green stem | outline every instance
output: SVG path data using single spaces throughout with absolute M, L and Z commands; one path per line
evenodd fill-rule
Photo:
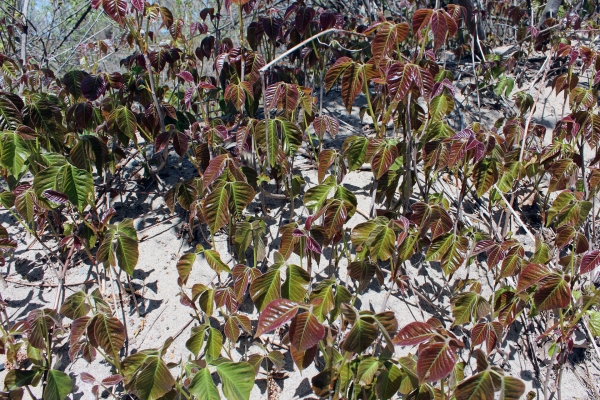
M 379 138 L 380 135 L 380 131 L 378 123 L 373 109 L 370 97 L 369 87 L 368 82 L 366 78 L 366 75 L 363 67 L 363 84 L 366 98 L 369 112 L 371 117 L 372 118 L 376 133 Z

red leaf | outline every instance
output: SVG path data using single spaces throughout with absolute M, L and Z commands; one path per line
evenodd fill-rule
M 452 349 L 448 343 L 444 342 L 439 342 L 426 345 L 422 345 L 419 349 L 417 363 L 417 375 L 421 381 L 434 382 L 439 380 L 449 375 L 452 371 L 456 362 L 456 357 Z
M 307 31 L 310 24 L 316 13 L 312 7 L 302 7 L 297 10 L 295 20 L 295 25 L 296 29 L 301 36 Z
M 86 383 L 91 384 L 92 384 L 96 382 L 96 379 L 90 374 L 86 372 L 81 372 L 80 375 L 81 380 Z
M 155 139 L 154 147 L 156 152 L 160 152 L 161 151 L 167 146 L 169 141 L 171 137 L 171 133 L 169 132 L 162 132 L 162 133 L 158 135 Z
M 116 374 L 105 378 L 102 380 L 102 384 L 106 386 L 113 386 L 118 384 L 123 380 L 123 376 L 119 375 L 120 374 Z
M 107 84 L 103 77 L 99 75 L 87 75 L 81 82 L 81 89 L 82 93 L 87 100 L 93 101 L 97 99 L 104 94 L 107 88 Z
M 341 75 L 350 65 L 354 63 L 352 59 L 348 57 L 341 57 L 335 62 L 333 66 L 330 67 L 325 76 L 325 87 L 326 91 L 329 91 L 333 85 L 338 79 Z
M 143 0 L 131 0 L 133 6 L 138 12 L 143 13 L 144 11 L 145 1 Z
M 102 0 L 103 9 L 109 17 L 110 17 L 120 25 L 123 26 L 125 22 L 125 16 L 127 12 L 127 2 L 124 0 Z
M 434 50 L 438 49 L 444 44 L 448 30 L 446 19 L 442 13 L 436 10 L 432 13 L 431 18 L 431 30 L 434 36 Z
M 516 288 L 517 292 L 521 292 L 536 284 L 546 278 L 552 273 L 549 268 L 543 265 L 531 263 L 525 267 L 519 276 L 518 283 Z
M 313 124 L 313 128 L 315 129 L 315 133 L 322 139 L 324 135 L 326 131 L 334 138 L 339 132 L 339 122 L 336 118 L 326 115 L 322 115 L 324 116 L 319 116 L 314 119 Z
M 429 9 L 420 9 L 416 10 L 413 16 L 412 23 L 413 33 L 415 33 L 422 29 L 426 27 L 430 20 L 433 12 L 433 10 Z
M 535 292 L 533 297 L 534 303 L 539 311 L 550 310 L 556 308 L 563 308 L 569 305 L 571 298 L 571 290 L 568 283 L 563 276 L 557 274 L 553 274 L 540 285 Z
M 319 155 L 318 176 L 318 180 L 319 184 L 322 184 L 328 169 L 334 163 L 335 159 L 336 152 L 331 149 L 327 149 L 322 151 Z
M 255 337 L 258 337 L 263 334 L 274 330 L 283 325 L 295 316 L 299 308 L 298 303 L 285 299 L 278 299 L 270 302 L 262 312 L 259 318 L 258 325 Z
M 596 250 L 588 253 L 582 257 L 580 269 L 580 273 L 587 273 L 593 271 L 600 263 L 600 251 Z
M 193 76 L 190 72 L 186 71 L 182 71 L 176 75 L 184 80 L 184 81 L 189 83 L 194 81 Z
M 44 196 L 49 200 L 55 203 L 61 204 L 65 204 L 69 201 L 67 196 L 63 193 L 57 191 L 51 190 L 48 190 L 44 191 Z
M 177 131 L 173 137 L 173 147 L 176 153 L 181 157 L 185 154 L 188 148 L 189 143 L 189 139 L 187 135 L 184 133 Z
M 495 347 L 501 337 L 502 333 L 502 326 L 499 322 L 495 321 L 491 322 L 479 323 L 474 326 L 471 333 L 472 343 L 473 346 L 476 346 L 486 341 L 486 349 L 489 354 Z
M 318 346 L 317 345 L 305 351 L 299 351 L 292 346 L 290 349 L 291 355 L 294 362 L 299 369 L 302 370 L 306 368 L 311 365 L 316 355 L 318 350 Z
M 221 176 L 227 165 L 229 158 L 228 154 L 221 154 L 212 159 L 204 172 L 203 178 L 203 182 L 204 188 L 209 187 L 217 178 Z
M 429 340 L 436 335 L 436 329 L 432 326 L 426 323 L 417 321 L 409 324 L 400 330 L 393 340 L 395 344 L 403 346 L 411 346 L 420 344 Z
M 292 346 L 301 352 L 309 349 L 318 344 L 325 334 L 325 329 L 323 325 L 319 323 L 315 315 L 310 312 L 306 312 L 301 314 L 296 315 L 292 321 L 289 334 Z

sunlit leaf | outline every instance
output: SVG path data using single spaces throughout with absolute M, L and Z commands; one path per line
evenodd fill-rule
M 223 384 L 222 388 L 224 396 L 229 400 L 248 400 L 253 387 L 255 378 L 254 369 L 248 362 L 224 362 L 217 365 L 217 372 Z

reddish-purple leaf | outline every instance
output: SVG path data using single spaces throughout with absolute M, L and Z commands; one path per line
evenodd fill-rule
M 322 139 L 326 131 L 334 138 L 339 132 L 339 122 L 337 118 L 326 115 L 322 115 L 324 116 L 319 116 L 314 119 L 313 124 L 313 128 L 315 129 L 315 133 Z
M 316 13 L 312 7 L 300 7 L 297 11 L 295 19 L 295 27 L 299 34 L 302 35 L 307 31 L 310 24 Z
M 228 163 L 229 158 L 228 154 L 221 154 L 212 159 L 204 172 L 203 178 L 203 182 L 204 188 L 208 187 L 218 178 L 219 178 L 224 171 Z
M 456 357 L 453 350 L 447 342 L 437 342 L 425 345 L 421 345 L 418 352 L 417 367 L 417 373 L 418 377 L 421 381 L 434 382 L 444 378 L 451 373 L 456 363 Z
M 119 375 L 120 374 L 116 374 L 105 378 L 102 380 L 102 384 L 106 386 L 113 386 L 118 384 L 123 380 L 123 376 Z
M 93 101 L 97 99 L 104 94 L 107 88 L 107 83 L 101 75 L 87 75 L 81 82 L 81 91 L 84 97 L 89 100 Z
M 372 42 L 372 49 L 373 57 L 378 60 L 387 56 L 389 52 L 396 48 L 396 45 L 400 42 L 405 39 L 408 33 L 409 27 L 407 23 L 393 24 L 388 22 L 380 25 Z
M 80 375 L 81 380 L 86 383 L 91 384 L 92 384 L 96 382 L 96 379 L 90 374 L 86 372 L 81 372 Z
M 548 267 L 544 265 L 531 263 L 525 267 L 519 276 L 518 283 L 516 288 L 517 292 L 521 292 L 525 290 L 544 279 L 548 277 L 552 272 Z
M 271 41 L 274 43 L 281 34 L 281 31 L 283 23 L 283 19 L 279 18 L 274 15 L 271 15 L 267 17 L 263 17 L 259 18 L 259 23 L 261 23 L 264 32 Z
M 69 201 L 68 196 L 63 193 L 53 190 L 45 190 L 44 192 L 44 196 L 49 200 L 55 203 L 62 204 L 67 204 Z
M 258 337 L 263 334 L 272 331 L 285 324 L 295 316 L 299 308 L 298 303 L 285 299 L 278 299 L 270 302 L 261 313 L 259 318 L 258 325 L 255 337 Z
M 318 176 L 318 180 L 319 184 L 322 184 L 328 169 L 332 165 L 335 160 L 335 156 L 336 154 L 335 150 L 327 149 L 322 151 L 319 155 Z
M 190 72 L 186 71 L 182 71 L 176 75 L 185 81 L 185 82 L 190 83 L 194 81 L 193 75 Z
M 415 11 L 412 19 L 412 23 L 413 33 L 416 33 L 422 29 L 426 27 L 430 20 L 433 12 L 433 10 L 429 9 L 419 9 Z
M 157 136 L 156 136 L 154 145 L 156 153 L 161 151 L 167 146 L 172 135 L 171 132 L 164 131 Z
M 306 236 L 306 247 L 311 251 L 314 253 L 318 254 L 322 254 L 322 250 L 320 245 L 319 244 L 315 239 L 310 236 Z
M 320 323 L 312 312 L 305 312 L 295 316 L 292 320 L 289 333 L 292 346 L 297 350 L 302 351 L 308 350 L 318 344 L 325 334 L 325 327 Z
M 397 335 L 394 337 L 393 342 L 398 345 L 405 346 L 411 346 L 420 344 L 429 340 L 436 335 L 436 329 L 429 324 L 422 322 L 416 321 L 407 325 L 399 331 Z
M 224 100 L 232 102 L 238 111 L 241 111 L 244 105 L 247 96 L 253 99 L 253 94 L 252 87 L 249 82 L 245 81 L 238 84 L 230 83 L 227 87 L 224 94 Z
M 143 13 L 144 11 L 145 1 L 143 0 L 131 0 L 133 6 L 138 12 Z
M 102 0 L 103 8 L 107 15 L 115 21 L 122 26 L 125 24 L 125 16 L 127 12 L 127 2 L 124 0 Z
M 311 365 L 318 351 L 318 347 L 317 345 L 305 351 L 300 351 L 296 349 L 292 346 L 290 349 L 291 355 L 294 362 L 299 369 L 302 370 L 306 368 Z
M 538 311 L 550 310 L 556 308 L 563 308 L 568 306 L 571 300 L 571 290 L 569 284 L 563 276 L 556 274 L 552 274 L 549 278 L 544 280 L 536 290 L 533 296 L 534 303 Z
M 580 269 L 580 273 L 587 273 L 593 271 L 600 263 L 600 251 L 596 250 L 588 253 L 582 257 Z
M 174 135 L 173 138 L 173 147 L 176 153 L 181 157 L 186 153 L 188 148 L 189 142 L 189 138 L 185 133 L 177 131 Z
M 372 166 L 372 169 L 375 179 L 378 180 L 387 172 L 398 156 L 398 148 L 393 144 L 389 143 L 382 139 L 374 139 L 369 142 L 367 150 L 367 158 L 371 153 L 373 155 L 370 161 Z
M 474 346 L 481 344 L 485 341 L 488 354 L 494 349 L 502 335 L 502 325 L 497 321 L 489 322 L 479 323 L 474 326 L 471 332 L 472 344 Z
M 431 30 L 433 32 L 434 42 L 434 50 L 439 49 L 444 43 L 446 39 L 448 32 L 448 28 L 447 21 L 443 12 L 443 11 L 434 10 L 430 18 Z

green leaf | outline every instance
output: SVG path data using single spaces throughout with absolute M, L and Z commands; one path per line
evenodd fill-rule
M 70 150 L 70 157 L 73 164 L 78 168 L 91 172 L 92 170 L 92 166 L 95 165 L 97 173 L 101 176 L 103 167 L 109 159 L 109 151 L 105 142 L 101 139 L 95 136 L 89 135 L 81 135 L 76 145 Z
M 307 208 L 313 212 L 315 212 L 323 207 L 323 205 L 327 199 L 332 189 L 336 186 L 335 179 L 331 176 L 325 179 L 324 183 L 313 187 L 307 190 L 304 196 L 304 204 Z
M 446 94 L 442 94 L 432 99 L 429 105 L 429 113 L 432 120 L 439 120 L 445 116 L 450 114 L 454 108 L 454 102 L 453 98 Z
M 18 194 L 15 199 L 15 207 L 18 213 L 22 216 L 24 220 L 30 224 L 32 223 L 35 215 L 35 205 L 37 201 L 37 197 L 33 190 L 34 189 L 29 188 Z
M 1 135 L 0 148 L 0 160 L 2 164 L 11 174 L 15 179 L 19 179 L 24 167 L 28 154 L 24 141 L 18 134 L 5 132 Z
M 178 285 L 182 286 L 186 285 L 188 280 L 191 273 L 192 267 L 196 259 L 196 253 L 187 253 L 180 257 L 177 263 L 176 267 L 179 275 L 178 280 Z
M 367 138 L 362 136 L 354 135 L 348 137 L 345 141 L 342 148 L 344 156 L 347 159 L 349 172 L 360 168 L 365 161 L 366 157 L 366 153 L 369 142 Z
M 21 114 L 19 110 L 12 101 L 5 96 L 0 96 L 0 130 L 14 130 L 18 128 L 23 123 Z
M 502 76 L 498 81 L 494 89 L 494 93 L 499 96 L 503 96 L 507 98 L 509 97 L 514 87 L 515 82 L 514 79 L 510 78 L 506 76 Z
M 109 123 L 113 124 L 117 127 L 119 131 L 126 135 L 129 138 L 135 141 L 135 136 L 137 129 L 137 122 L 135 114 L 126 106 L 120 106 L 113 111 L 109 117 Z
M 403 376 L 401 370 L 395 364 L 390 364 L 389 369 L 383 369 L 382 372 L 378 375 L 375 390 L 378 399 L 386 400 L 392 398 L 400 388 L 402 381 Z
M 273 300 L 281 298 L 281 273 L 278 267 L 269 270 L 264 274 L 253 281 L 250 286 L 250 294 L 253 301 L 259 311 L 263 311 L 267 305 Z
M 47 383 L 43 395 L 43 400 L 64 400 L 71 392 L 73 387 L 73 383 L 71 378 L 65 373 L 57 370 L 52 369 L 48 372 Z
M 282 117 L 277 117 L 276 120 L 280 130 L 283 143 L 283 150 L 286 155 L 291 156 L 295 153 L 302 144 L 302 132 L 296 123 L 290 121 Z
M 588 311 L 589 317 L 590 317 L 589 322 L 589 327 L 591 331 L 594 336 L 600 336 L 600 312 L 598 311 Z
M 41 377 L 43 371 L 34 369 L 28 370 L 13 369 L 13 370 L 8 371 L 4 379 L 4 385 L 7 390 L 11 391 L 27 385 L 31 385 L 36 379 Z
M 94 184 L 92 175 L 87 171 L 79 169 L 69 164 L 61 166 L 52 166 L 36 174 L 34 178 L 33 185 L 35 192 L 38 197 L 42 197 L 44 191 L 49 189 L 63 193 L 68 197 L 69 201 L 77 207 L 81 212 L 89 204 L 93 204 L 94 200 Z
M 370 322 L 368 319 L 372 319 L 372 317 L 363 318 L 361 317 L 356 319 L 352 328 L 343 341 L 340 347 L 344 350 L 356 353 L 361 353 L 369 347 L 374 342 L 378 335 L 378 329 L 374 322 Z
M 220 331 L 212 327 L 209 329 L 209 333 L 206 346 L 206 359 L 209 364 L 213 360 L 219 357 L 223 346 L 223 337 Z
M 164 361 L 157 355 L 152 355 L 147 357 L 145 361 L 137 371 L 135 376 L 131 383 L 135 390 L 136 395 L 142 400 L 156 400 L 162 397 L 173 388 L 175 381 Z
M 394 252 L 396 239 L 396 236 L 393 230 L 387 226 L 386 226 L 377 234 L 372 242 L 370 249 L 371 256 L 376 258 L 382 261 L 386 261 L 390 259 Z
M 256 125 L 255 132 L 258 146 L 267 154 L 268 158 L 267 159 L 269 166 L 273 167 L 277 165 L 280 145 L 279 144 L 279 138 L 277 132 L 276 119 L 270 119 L 267 121 L 261 121 Z
M 88 314 L 90 308 L 86 300 L 86 295 L 84 291 L 80 291 L 73 294 L 66 299 L 65 300 L 60 310 L 60 313 L 73 320 L 84 316 Z
M 67 90 L 67 92 L 73 96 L 75 100 L 80 99 L 83 95 L 81 88 L 81 83 L 86 76 L 89 75 L 87 72 L 79 70 L 73 70 L 66 73 L 63 77 L 62 82 L 65 86 Z
M 204 214 L 207 221 L 210 232 L 214 234 L 227 224 L 229 219 L 229 197 L 228 190 L 226 190 L 224 184 L 213 189 L 213 191 L 205 198 L 204 207 Z
M 236 181 L 225 184 L 228 192 L 229 207 L 231 214 L 241 219 L 243 216 L 243 211 L 251 202 L 254 198 L 255 194 L 254 190 L 247 182 Z
M 481 296 L 475 292 L 465 292 L 455 295 L 451 300 L 452 312 L 455 318 L 453 326 L 461 325 L 469 322 L 473 319 L 476 321 L 488 315 L 491 309 L 489 303 Z
M 380 361 L 374 357 L 369 357 L 360 361 L 356 374 L 356 376 L 359 380 L 359 382 L 362 386 L 369 385 L 373 382 L 376 373 L 379 369 L 380 365 Z
M 189 338 L 186 342 L 186 348 L 196 357 L 197 357 L 204 343 L 205 339 L 205 333 L 207 328 L 206 324 L 192 328 L 191 334 Z
M 209 265 L 215 272 L 219 273 L 224 272 L 231 273 L 231 271 L 227 264 L 226 264 L 221 260 L 220 255 L 217 251 L 210 249 L 202 251 Z
M 91 342 L 95 347 L 98 346 L 107 354 L 115 360 L 119 360 L 120 358 L 119 353 L 125 342 L 126 337 L 125 328 L 118 318 L 114 317 L 110 317 L 102 313 L 95 315 L 87 327 L 87 334 Z
M 428 250 L 425 261 L 439 261 L 443 270 L 446 275 L 451 275 L 460 267 L 465 260 L 469 242 L 467 238 L 463 236 L 456 235 L 452 233 L 448 233 L 439 237 L 433 241 Z
M 454 393 L 457 400 L 494 400 L 494 386 L 492 377 L 490 371 L 483 371 L 459 383 Z
M 253 366 L 246 362 L 225 362 L 217 365 L 217 371 L 223 384 L 222 390 L 225 396 L 228 400 L 248 400 L 252 389 L 254 385 L 255 375 Z
M 109 229 L 105 235 L 105 237 L 98 250 L 97 255 L 97 260 L 101 262 L 108 261 L 110 265 L 115 266 L 117 265 L 131 277 L 138 262 L 139 254 L 137 232 L 133 225 L 133 219 L 127 218 L 113 225 L 109 225 Z
M 474 169 L 472 178 L 473 179 L 478 197 L 482 197 L 498 180 L 499 176 L 499 171 L 497 163 L 493 160 L 487 159 L 483 159 L 478 163 Z
M 297 302 L 302 302 L 307 294 L 307 290 L 310 279 L 310 274 L 299 266 L 293 265 L 289 265 L 287 268 L 286 278 L 282 286 L 282 296 L 287 299 Z
M 215 400 L 221 400 L 219 392 L 213 380 L 210 372 L 208 368 L 203 368 L 196 374 L 192 380 L 188 389 L 190 393 L 198 399 Z

